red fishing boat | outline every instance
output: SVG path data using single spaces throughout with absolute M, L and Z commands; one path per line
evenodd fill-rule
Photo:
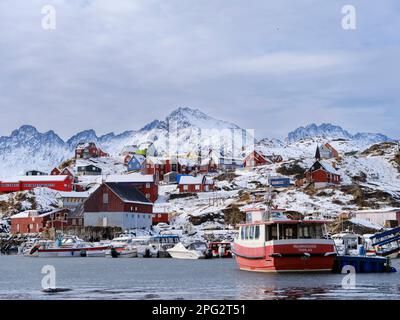
M 327 238 L 325 225 L 328 222 L 323 220 L 307 219 L 301 220 L 293 219 L 284 213 L 285 210 L 265 208 L 257 208 L 255 209 L 246 209 L 246 223 L 240 224 L 239 234 L 234 243 L 234 254 L 239 267 L 243 270 L 263 272 L 306 272 L 310 271 L 315 272 L 328 271 L 332 270 L 336 253 L 333 240 Z

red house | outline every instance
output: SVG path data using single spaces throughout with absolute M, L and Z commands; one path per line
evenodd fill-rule
M 144 196 L 152 202 L 155 202 L 158 198 L 158 183 L 154 175 L 145 174 L 137 173 L 130 173 L 132 174 L 120 175 L 107 175 L 105 182 L 110 183 L 118 183 L 132 186 L 136 188 L 145 195 Z
M 96 146 L 97 145 L 93 142 L 86 143 L 82 142 L 77 145 L 75 149 L 75 158 L 78 159 L 86 159 L 100 157 L 105 157 L 109 155 Z
M 46 187 L 54 190 L 63 191 L 72 191 L 73 187 L 73 180 L 70 176 L 64 175 L 59 175 L 55 176 L 50 175 L 46 176 L 24 176 L 8 179 L 4 179 L 0 181 L 0 193 L 7 193 L 21 191 L 30 190 L 39 187 Z
M 179 191 L 181 193 L 187 193 L 206 192 L 213 191 L 215 187 L 214 185 L 214 181 L 206 176 L 200 175 L 196 176 L 181 176 L 178 183 Z
M 153 213 L 152 224 L 155 225 L 159 223 L 165 223 L 169 224 L 170 221 L 169 216 L 169 209 L 161 206 L 154 206 L 153 209 Z
M 50 175 L 59 175 L 61 174 L 61 170 L 58 168 L 56 167 L 52 169 L 50 173 Z
M 14 234 L 37 233 L 42 232 L 46 228 L 54 228 L 57 230 L 62 230 L 66 226 L 67 222 L 67 218 L 69 211 L 68 209 L 55 209 L 55 210 L 43 213 L 39 212 L 36 210 L 30 210 L 19 213 L 11 217 L 11 233 Z
M 262 165 L 272 164 L 272 161 L 270 160 L 264 155 L 260 152 L 254 150 L 254 151 L 247 155 L 244 161 L 244 167 L 254 167 Z
M 84 216 L 84 226 L 111 227 L 119 227 L 124 230 L 136 228 L 148 229 L 152 224 L 152 217 L 153 203 L 148 200 L 136 187 L 124 183 L 106 182 L 93 192 L 83 204 Z
M 305 173 L 306 180 L 308 183 L 312 183 L 317 187 L 323 187 L 331 185 L 340 185 L 341 181 L 341 176 L 338 172 L 332 165 L 325 161 L 317 160 Z
M 217 172 L 218 167 L 218 163 L 216 161 L 213 157 L 209 157 L 202 159 L 199 168 L 199 172 L 202 173 Z

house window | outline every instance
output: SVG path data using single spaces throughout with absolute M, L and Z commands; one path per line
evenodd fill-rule
M 148 192 L 146 195 L 146 198 L 150 199 L 148 198 L 150 198 L 150 194 Z
M 188 191 L 188 185 L 184 185 L 183 188 L 184 191 Z
M 195 190 L 198 191 L 200 190 L 200 185 L 195 185 Z
M 73 225 L 76 225 L 76 219 L 73 219 L 72 222 Z
M 146 188 L 150 188 L 150 183 L 146 183 Z
M 103 204 L 108 204 L 109 202 L 108 193 L 104 193 L 103 196 Z

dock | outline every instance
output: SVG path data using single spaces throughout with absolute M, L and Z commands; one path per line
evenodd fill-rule
M 373 256 L 361 256 L 342 255 L 335 257 L 333 271 L 335 273 L 342 273 L 342 268 L 349 265 L 355 268 L 356 273 L 383 273 L 396 272 L 397 270 L 391 266 L 391 262 L 390 258 L 385 257 Z

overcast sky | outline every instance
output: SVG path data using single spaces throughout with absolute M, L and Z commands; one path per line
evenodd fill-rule
M 363 131 L 384 133 L 396 138 L 400 138 L 400 75 L 400 2 L 396 0 L 371 1 L 255 0 L 57 0 L 1 0 L 0 6 L 0 135 L 7 135 L 22 124 L 32 124 L 42 131 L 53 129 L 64 139 L 83 129 L 93 128 L 100 134 L 140 128 L 153 119 L 162 119 L 176 107 L 187 106 L 199 109 L 212 116 L 234 122 L 244 128 L 255 128 L 257 136 L 283 137 L 293 128 L 311 123 L 331 122 L 342 126 L 352 132 Z M 343 30 L 341 7 L 346 4 L 354 5 L 357 11 L 356 30 Z M 53 4 L 56 10 L 56 30 L 46 31 L 41 26 L 43 4 Z

